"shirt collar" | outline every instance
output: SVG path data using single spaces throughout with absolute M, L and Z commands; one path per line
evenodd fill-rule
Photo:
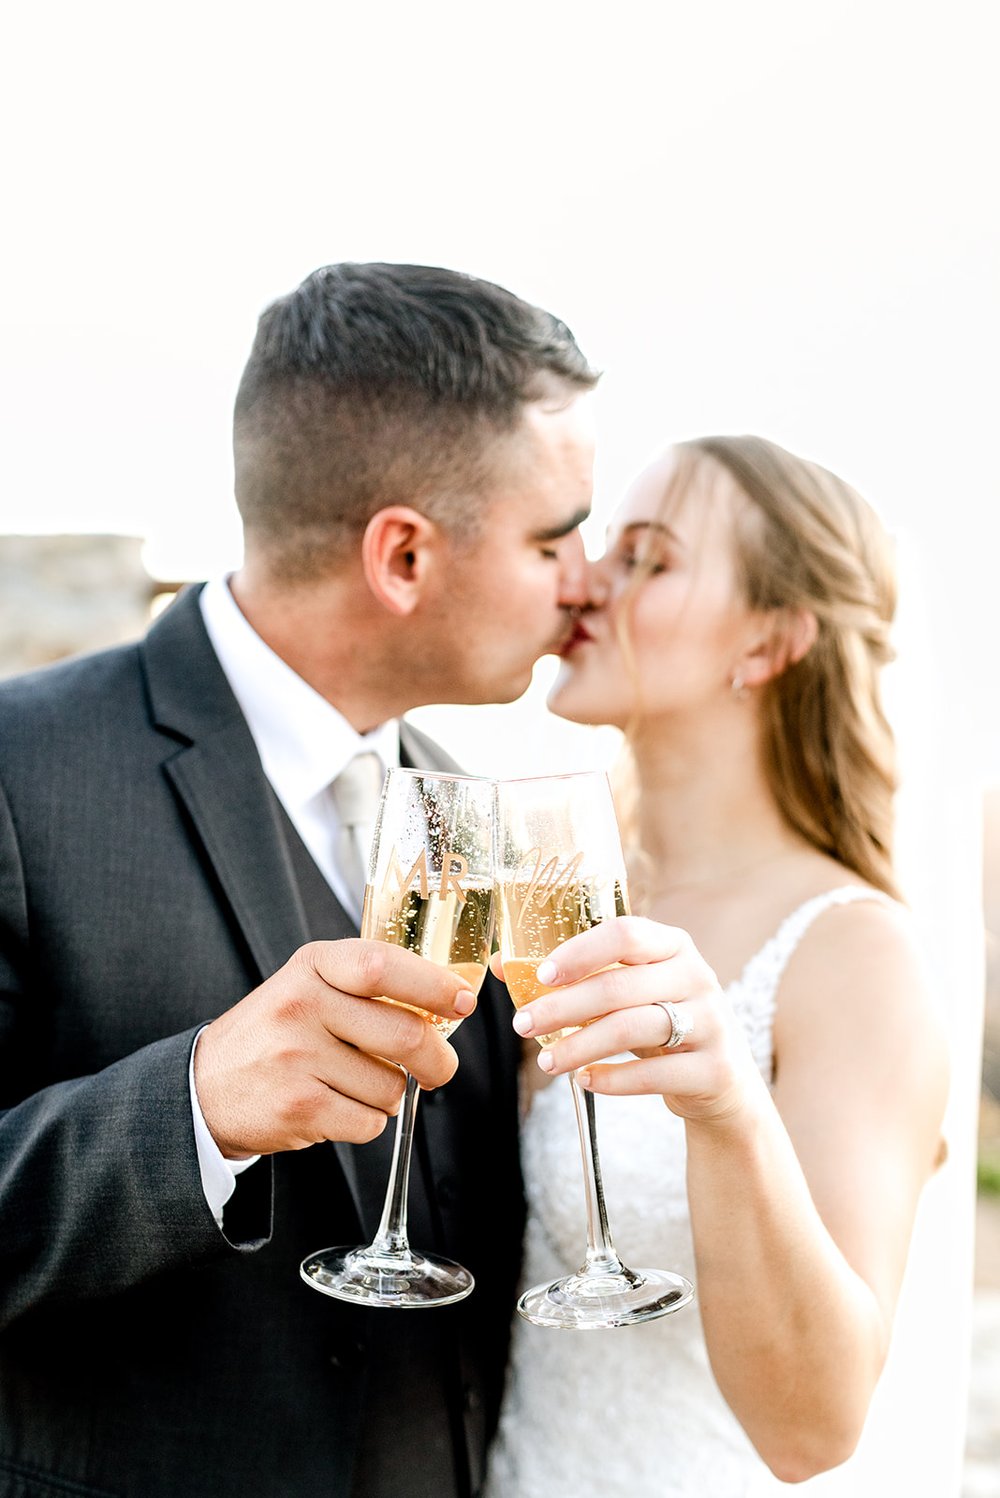
M 393 718 L 364 735 L 358 734 L 345 717 L 278 656 L 253 629 L 235 602 L 226 578 L 216 578 L 205 586 L 200 596 L 201 612 L 209 638 L 254 738 L 266 776 L 286 806 L 301 806 L 325 788 L 358 752 L 375 751 L 387 769 L 400 765 L 399 721 Z

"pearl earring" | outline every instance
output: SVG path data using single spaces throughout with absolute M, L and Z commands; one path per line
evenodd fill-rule
M 749 690 L 746 685 L 742 672 L 736 671 L 731 679 L 731 689 L 734 696 L 740 700 L 745 700 L 749 695 Z

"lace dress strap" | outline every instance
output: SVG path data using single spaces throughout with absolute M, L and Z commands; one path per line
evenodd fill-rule
M 835 888 L 810 898 L 790 913 L 782 922 L 773 936 L 748 960 L 739 976 L 727 987 L 727 995 L 747 1032 L 755 1059 L 766 1080 L 770 1082 L 773 1075 L 773 1026 L 779 985 L 788 963 L 800 942 L 814 921 L 828 909 L 862 900 L 873 900 L 889 905 L 897 903 L 883 892 L 862 885 L 848 885 Z

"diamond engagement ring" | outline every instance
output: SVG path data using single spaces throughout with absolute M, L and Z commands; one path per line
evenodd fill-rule
M 691 1037 L 694 1027 L 693 1019 L 681 1008 L 671 1001 L 657 1001 L 655 1003 L 664 1010 L 670 1022 L 671 1028 L 668 1038 L 662 1044 L 661 1049 L 676 1049 Z

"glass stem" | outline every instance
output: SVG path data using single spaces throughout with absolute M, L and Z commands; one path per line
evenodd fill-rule
M 580 1272 L 588 1274 L 617 1274 L 623 1272 L 623 1265 L 615 1250 L 608 1223 L 604 1197 L 596 1130 L 595 1100 L 593 1094 L 577 1085 L 576 1072 L 569 1075 L 576 1114 L 582 1156 L 586 1201 L 588 1245 L 585 1268 Z
M 403 1102 L 397 1120 L 389 1182 L 379 1228 L 373 1241 L 365 1252 L 366 1257 L 390 1260 L 396 1265 L 408 1262 L 411 1258 L 407 1235 L 407 1211 L 410 1164 L 417 1107 L 420 1092 L 419 1083 L 408 1074 Z

